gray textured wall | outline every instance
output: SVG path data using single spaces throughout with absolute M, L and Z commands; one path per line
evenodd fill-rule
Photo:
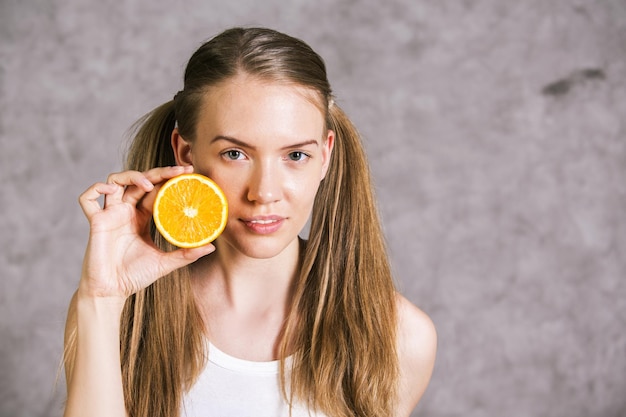
M 304 38 L 326 58 L 338 98 L 363 133 L 371 160 L 393 263 L 401 290 L 432 316 L 439 330 L 440 350 L 432 382 L 416 414 L 433 417 L 525 416 L 610 417 L 626 416 L 626 34 L 626 0 L 468 0 L 232 1 L 0 0 L 0 232 L 0 416 L 60 416 L 64 379 L 55 390 L 54 383 L 62 347 L 62 333 L 66 304 L 77 283 L 88 228 L 75 199 L 87 186 L 119 168 L 125 130 L 143 113 L 171 97 L 179 89 L 184 62 L 201 41 L 231 25 L 267 25 Z

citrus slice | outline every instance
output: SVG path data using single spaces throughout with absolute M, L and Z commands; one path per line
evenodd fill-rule
M 163 237 L 173 245 L 183 248 L 192 248 L 208 244 L 217 238 L 223 231 L 227 222 L 228 206 L 225 195 L 215 182 L 205 176 L 193 173 L 180 175 L 169 180 L 158 191 L 154 204 L 153 217 L 156 227 Z

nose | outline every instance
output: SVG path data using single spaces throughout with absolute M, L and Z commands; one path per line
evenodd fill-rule
M 248 201 L 264 204 L 272 203 L 278 201 L 282 198 L 282 190 L 279 171 L 269 160 L 257 163 L 251 173 L 247 195 Z

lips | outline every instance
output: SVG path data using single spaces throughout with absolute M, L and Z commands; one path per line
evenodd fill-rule
M 278 231 L 284 222 L 285 218 L 281 216 L 275 215 L 270 215 L 268 216 L 257 216 L 250 218 L 240 219 L 247 228 L 251 231 L 257 234 L 270 234 Z

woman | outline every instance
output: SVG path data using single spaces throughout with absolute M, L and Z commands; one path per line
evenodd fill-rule
M 127 171 L 110 175 L 106 183 L 93 184 L 79 199 L 91 228 L 79 286 L 70 306 L 66 331 L 66 373 L 69 392 L 65 415 L 142 416 L 409 416 L 427 386 L 434 363 L 436 338 L 431 319 L 395 291 L 374 202 L 367 165 L 358 133 L 333 99 L 322 59 L 302 41 L 271 30 L 235 28 L 224 32 L 197 49 L 186 67 L 183 91 L 142 120 L 129 151 Z M 229 202 L 229 219 L 224 233 L 211 245 L 193 249 L 176 249 L 168 245 L 151 226 L 151 206 L 160 183 L 187 171 L 208 175 L 222 187 Z M 309 240 L 298 237 L 311 215 Z M 104 194 L 104 207 L 97 201 Z

